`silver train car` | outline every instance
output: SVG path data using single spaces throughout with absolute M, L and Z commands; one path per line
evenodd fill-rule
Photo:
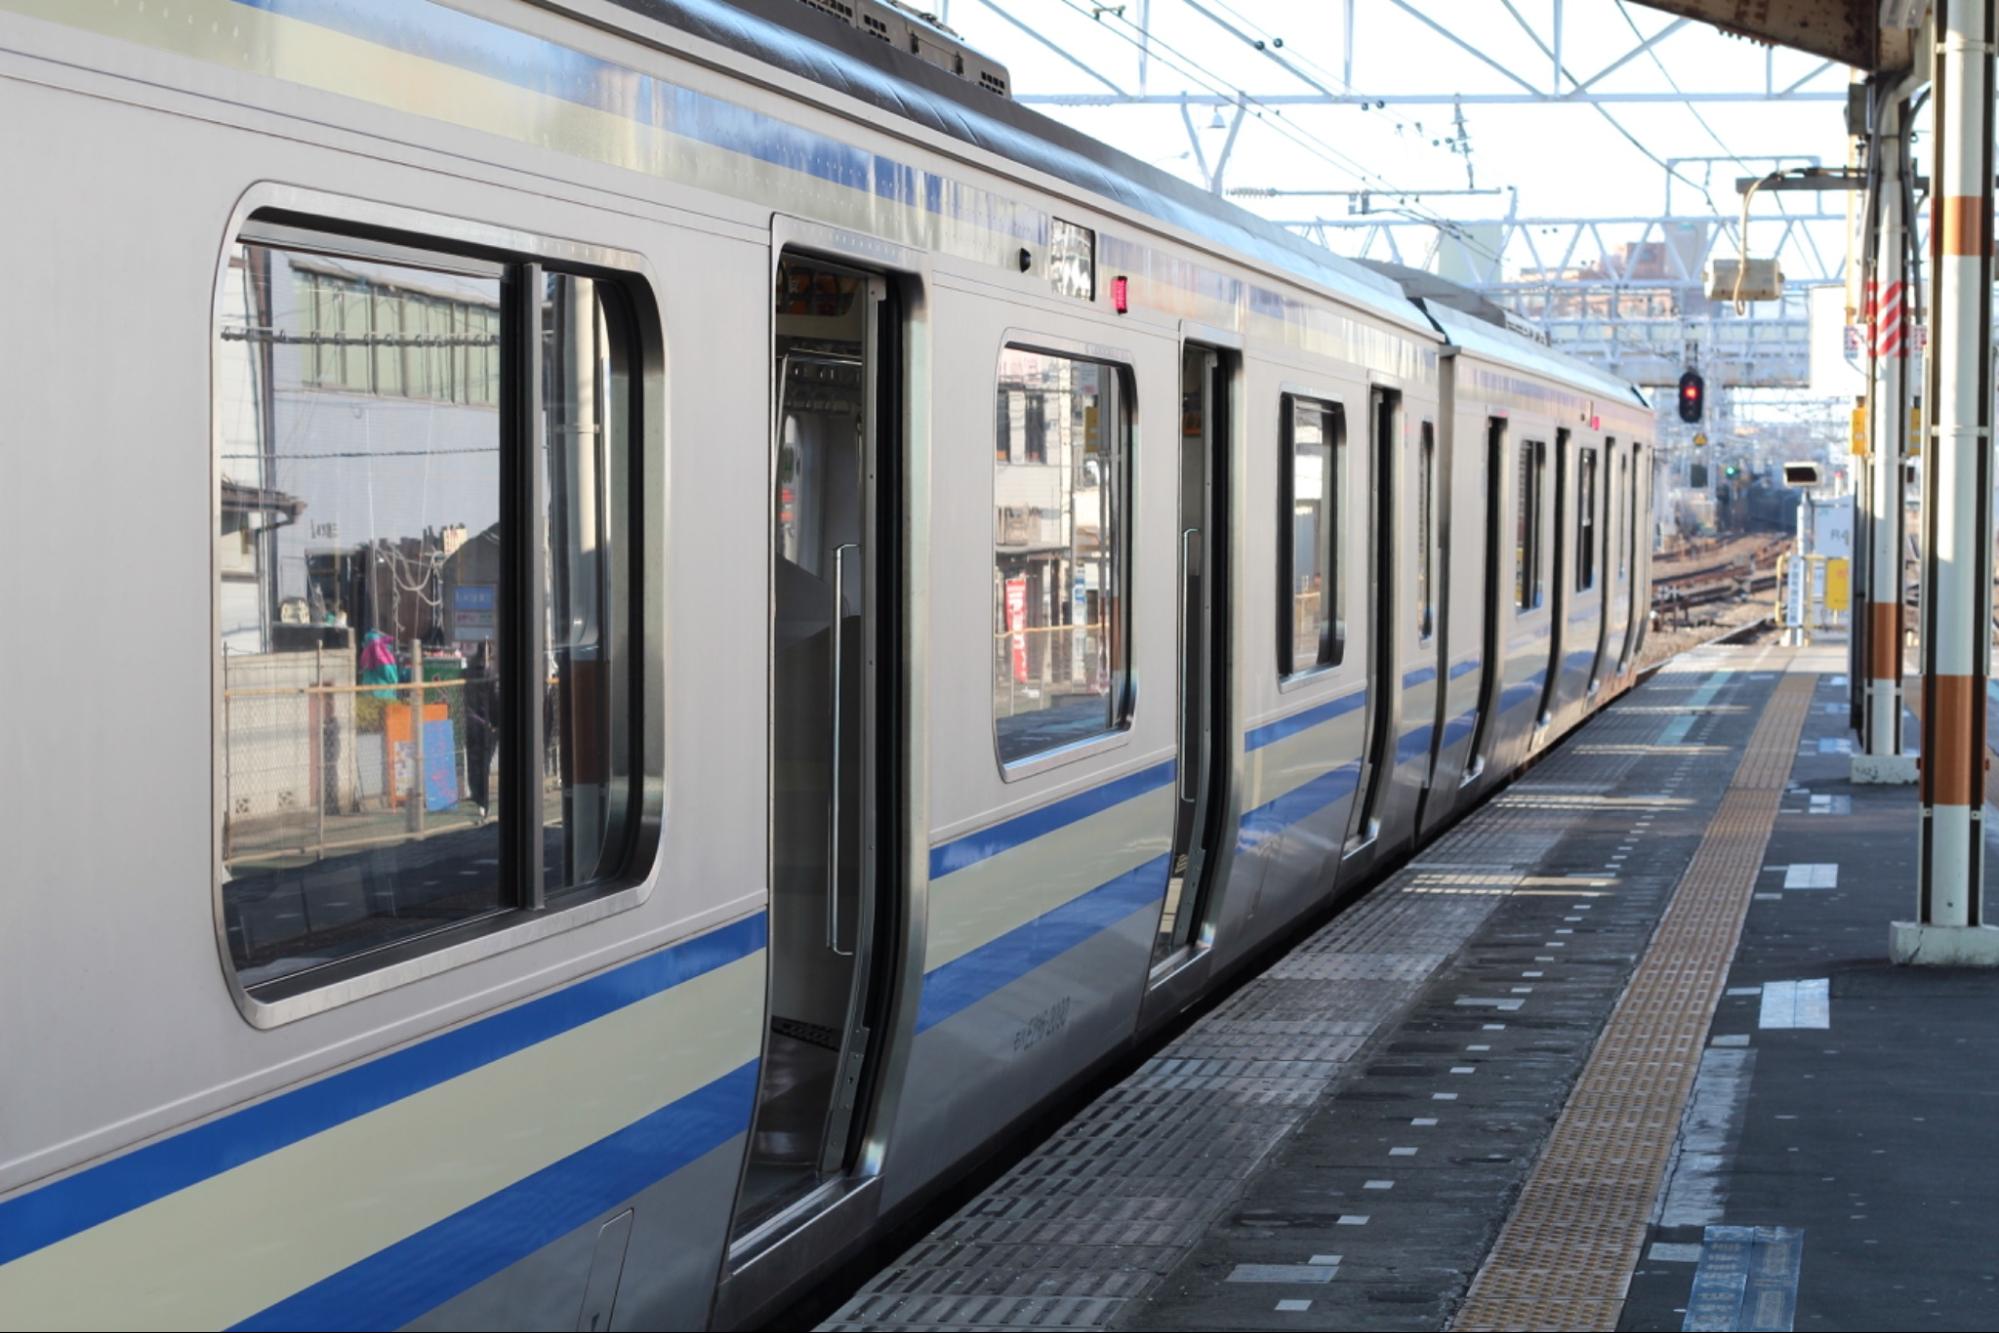
M 1632 388 L 1316 248 L 1010 103 L 1004 73 L 915 16 L 868 2 L 838 18 L 787 0 L 0 0 L 0 236 L 15 259 L 0 336 L 9 446 L 0 502 L 5 893 L 0 929 L 0 1326 L 53 1327 L 729 1327 L 753 1323 L 991 1150 L 1012 1126 L 1184 1011 L 1289 925 L 1350 895 L 1632 682 L 1649 599 L 1650 415 Z

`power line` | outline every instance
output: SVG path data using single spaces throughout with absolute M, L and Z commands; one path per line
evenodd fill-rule
M 1246 109 L 1255 106 L 1257 118 L 1299 147 L 1358 180 L 1376 182 L 1383 194 L 1406 196 L 1420 192 L 1401 189 L 1386 178 L 1306 130 L 1284 120 L 1280 109 L 1271 107 L 1154 34 L 1149 34 L 1116 11 L 1091 11 L 1075 0 L 1059 0 L 1064 6 L 1102 26 L 1132 46 L 1145 50 L 1145 43 L 1171 58 L 1164 61 L 1180 74 L 1218 96 L 1230 98 Z M 1413 207 L 1410 211 L 1455 237 L 1463 244 L 1497 262 L 1501 257 L 1485 248 L 1453 220 Z M 1108 17 L 1139 36 L 1102 24 Z

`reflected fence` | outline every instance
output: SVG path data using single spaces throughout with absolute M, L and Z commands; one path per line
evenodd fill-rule
M 353 683 L 353 653 L 346 651 L 268 653 L 223 658 L 223 744 L 218 758 L 223 794 L 222 857 L 226 865 L 318 859 L 329 854 L 392 844 L 479 824 L 498 812 L 498 736 L 489 725 L 479 691 L 492 688 L 446 667 L 427 680 L 418 666 L 400 683 Z M 559 798 L 559 759 L 552 736 L 544 785 Z
M 1111 660 L 1105 627 L 1100 621 L 1080 624 L 1026 627 L 999 631 L 993 637 L 993 661 L 996 716 L 1009 717 L 1047 709 L 1080 695 L 1101 695 L 1108 691 Z

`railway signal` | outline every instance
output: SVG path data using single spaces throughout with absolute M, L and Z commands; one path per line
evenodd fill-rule
M 1680 378 L 1678 392 L 1679 415 L 1683 422 L 1696 423 L 1702 420 L 1704 412 L 1704 379 L 1697 370 L 1689 368 Z

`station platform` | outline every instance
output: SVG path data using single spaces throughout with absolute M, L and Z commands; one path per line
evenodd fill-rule
M 1999 1255 L 1989 1201 L 1999 1197 L 1999 973 L 1891 966 L 1888 922 L 1913 913 L 1918 806 L 1915 788 L 1850 786 L 1844 645 L 1708 647 L 1676 658 L 1285 957 L 1235 990 L 859 1289 L 823 1328 L 1855 1329 L 1992 1327 L 1999 1318 Z

